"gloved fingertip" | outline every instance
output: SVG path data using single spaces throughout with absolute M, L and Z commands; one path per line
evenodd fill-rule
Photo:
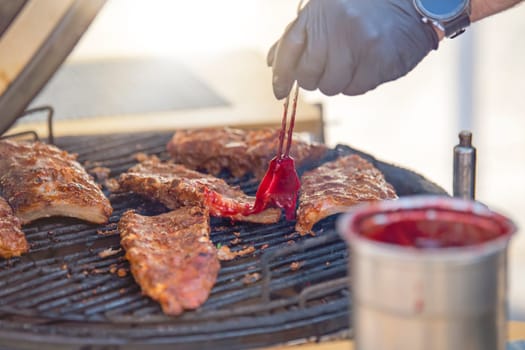
M 281 100 L 285 98 L 287 96 L 285 95 L 284 95 L 280 92 L 279 92 L 274 89 L 274 91 L 273 89 L 274 95 L 277 100 Z
M 343 95 L 350 96 L 359 96 L 364 94 L 377 88 L 380 84 L 374 84 L 366 86 L 364 85 L 356 84 L 352 84 L 348 86 L 342 91 Z
M 289 95 L 289 89 L 288 92 L 285 88 L 273 86 L 275 87 L 273 88 L 274 96 L 279 100 L 283 99 L 287 96 Z
M 269 49 L 266 60 L 267 62 L 267 66 L 271 67 L 273 64 L 275 56 L 275 53 L 278 42 L 277 42 L 272 45 L 273 46 Z
M 291 88 L 291 84 L 288 83 L 284 81 L 277 76 L 274 76 L 273 83 L 273 91 L 276 98 L 280 100 L 284 98 L 289 95 Z

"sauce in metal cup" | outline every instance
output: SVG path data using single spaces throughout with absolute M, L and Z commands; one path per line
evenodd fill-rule
M 504 349 L 506 337 L 506 256 L 509 239 L 516 230 L 514 224 L 508 219 L 477 202 L 441 196 L 414 196 L 392 201 L 384 201 L 359 205 L 338 220 L 338 231 L 348 243 L 351 251 L 350 271 L 352 275 L 353 307 L 353 325 L 357 349 L 404 349 L 440 349 Z

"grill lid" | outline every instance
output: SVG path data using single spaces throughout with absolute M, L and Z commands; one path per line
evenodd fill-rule
M 9 128 L 56 71 L 76 44 L 103 5 L 106 0 L 69 0 L 49 1 L 27 0 L 0 1 L 0 110 L 2 114 L 0 120 L 0 136 Z

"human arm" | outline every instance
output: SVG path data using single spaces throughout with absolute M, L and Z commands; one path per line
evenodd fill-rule
M 307 90 L 320 89 L 326 96 L 341 93 L 348 95 L 360 95 L 385 82 L 393 80 L 405 75 L 415 67 L 431 50 L 436 49 L 443 34 L 431 25 L 423 23 L 411 0 L 310 0 L 297 17 L 287 28 L 278 42 L 273 46 L 268 55 L 268 63 L 273 69 L 273 87 L 275 96 L 280 99 L 288 95 L 294 81 Z M 507 9 L 521 0 L 472 0 L 471 20 L 475 21 Z
M 474 22 L 478 21 L 484 18 L 503 11 L 523 1 L 524 0 L 472 0 L 471 21 Z
M 471 14 L 470 16 L 471 22 L 476 22 L 480 20 L 503 11 L 523 1 L 524 0 L 471 0 Z M 437 33 L 440 40 L 444 37 L 444 33 L 436 28 Z

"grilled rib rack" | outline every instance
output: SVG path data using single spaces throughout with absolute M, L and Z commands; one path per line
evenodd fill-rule
M 347 270 L 348 253 L 345 244 L 334 231 L 335 217 L 327 218 L 314 227 L 317 236 L 298 237 L 294 231 L 294 223 L 282 220 L 273 226 L 244 223 L 232 223 L 228 220 L 212 219 L 212 241 L 218 245 L 228 245 L 234 251 L 247 246 L 255 246 L 255 253 L 230 262 L 223 262 L 218 279 L 209 299 L 199 310 L 186 313 L 178 317 L 164 316 L 158 304 L 141 294 L 129 271 L 129 266 L 120 247 L 116 225 L 122 213 L 131 208 L 145 215 L 152 215 L 167 211 L 162 205 L 150 202 L 130 193 L 111 194 L 104 188 L 114 207 L 114 212 L 107 225 L 93 225 L 75 219 L 61 218 L 43 219 L 23 227 L 31 247 L 30 253 L 18 258 L 0 261 L 0 348 L 19 349 L 174 349 L 240 349 L 271 345 L 301 339 L 315 339 L 348 329 L 350 312 Z M 62 137 L 56 139 L 57 146 L 79 155 L 78 160 L 90 171 L 97 167 L 108 167 L 112 178 L 137 163 L 134 156 L 139 151 L 166 159 L 165 145 L 173 133 L 152 133 Z M 343 154 L 358 153 L 374 163 L 394 186 L 399 195 L 425 193 L 446 194 L 442 189 L 413 172 L 378 161 L 368 155 L 345 146 L 338 146 L 327 154 L 324 162 Z M 255 194 L 258 182 L 247 176 L 240 180 L 224 174 L 227 183 L 239 185 L 246 193 Z

